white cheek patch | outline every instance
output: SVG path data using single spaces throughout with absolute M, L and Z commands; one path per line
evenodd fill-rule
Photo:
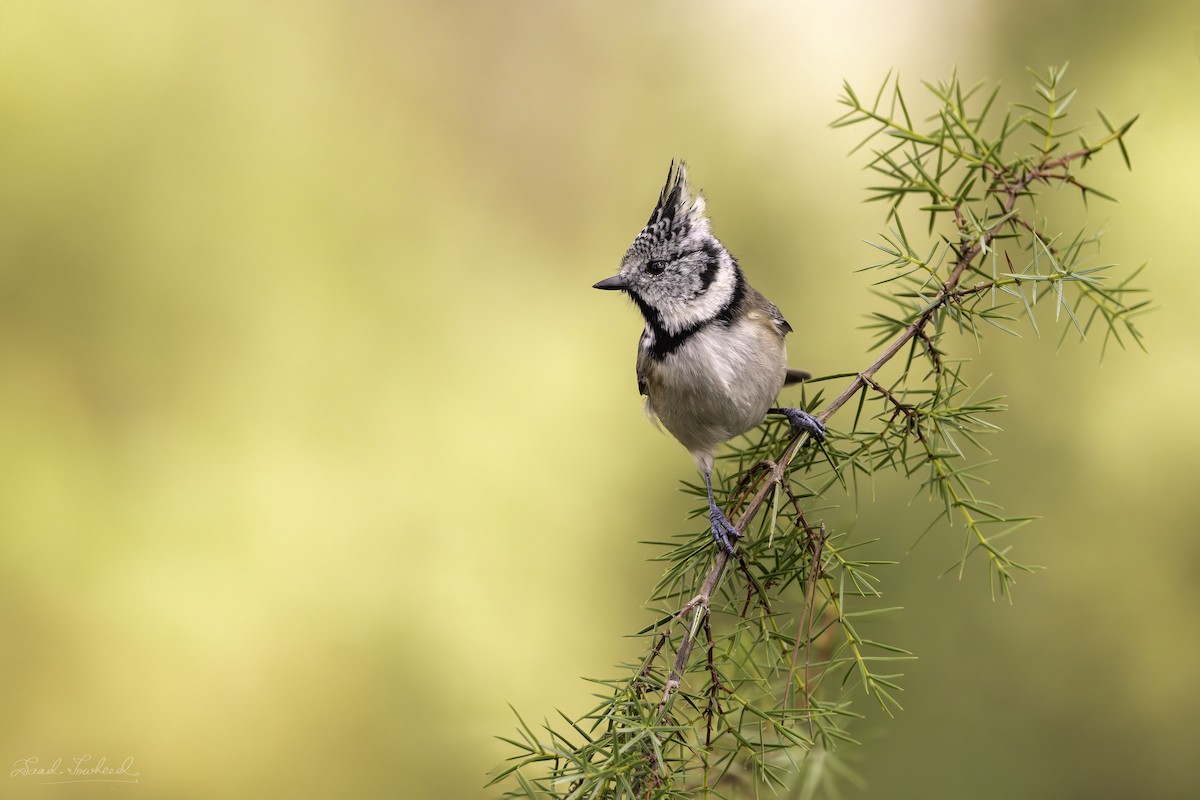
M 735 266 L 726 258 L 722 258 L 713 282 L 700 294 L 690 298 L 665 304 L 658 309 L 665 329 L 672 334 L 702 322 L 713 319 L 728 305 L 736 290 L 737 279 Z

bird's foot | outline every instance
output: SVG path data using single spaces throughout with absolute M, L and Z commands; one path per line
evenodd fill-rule
M 791 424 L 793 435 L 797 435 L 802 432 L 806 432 L 819 441 L 824 441 L 826 437 L 826 429 L 822 422 L 811 414 L 803 410 L 795 408 L 774 408 L 769 411 L 785 416 Z
M 739 532 L 729 520 L 725 513 L 714 503 L 710 501 L 710 517 L 713 538 L 720 548 L 730 555 L 734 555 L 733 542 L 743 538 L 743 534 Z

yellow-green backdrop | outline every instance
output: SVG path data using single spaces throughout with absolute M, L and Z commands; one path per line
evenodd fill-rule
M 854 757 L 868 787 L 850 797 L 1090 798 L 1196 796 L 1199 535 L 1197 512 L 1200 274 L 1195 253 L 1200 105 L 1200 11 L 1188 2 L 675 2 L 467 3 L 2 0 L 0 13 L 0 798 L 475 798 L 505 750 L 512 703 L 533 720 L 587 707 L 589 683 L 629 655 L 657 569 L 639 541 L 683 530 L 691 501 L 675 489 L 695 474 L 687 453 L 644 421 L 632 380 L 636 310 L 588 287 L 611 272 L 648 213 L 670 158 L 687 157 L 723 239 L 794 324 L 793 362 L 820 374 L 864 366 L 863 314 L 879 306 L 859 268 L 879 257 L 863 243 L 883 227 L 850 133 L 829 129 L 843 77 L 869 93 L 894 68 L 915 97 L 921 79 L 1001 80 L 1003 101 L 1029 99 L 1029 67 L 1069 61 L 1077 122 L 1143 115 L 1130 136 L 1134 172 L 1105 154 L 1092 176 L 1122 203 L 1092 202 L 1088 219 L 1106 229 L 1104 260 L 1141 264 L 1163 310 L 1142 321 L 1150 353 L 1100 352 L 1098 340 L 1054 354 L 1058 335 L 987 338 L 978 368 L 1008 400 L 990 493 L 1011 511 L 1044 517 L 1015 542 L 1021 556 L 1048 569 L 1017 584 L 1014 605 L 990 601 L 983 571 L 938 577 L 958 554 L 960 532 L 937 530 L 907 553 L 934 510 L 903 484 L 882 480 L 849 525 L 905 564 L 881 573 L 888 604 L 904 605 L 878 637 L 914 648 L 898 719 L 870 717 L 855 729 L 867 742 Z M 60 773 L 81 757 L 137 772 L 138 783 L 62 783 Z

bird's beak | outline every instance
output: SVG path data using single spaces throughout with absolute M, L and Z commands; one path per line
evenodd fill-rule
M 595 284 L 592 288 L 604 290 L 623 290 L 628 288 L 629 284 L 622 276 L 618 274 L 600 281 Z

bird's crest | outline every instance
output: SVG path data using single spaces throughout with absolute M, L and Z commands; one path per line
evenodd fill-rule
M 647 224 L 646 228 L 653 228 L 658 225 L 683 231 L 692 226 L 702 224 L 707 227 L 708 221 L 705 213 L 706 205 L 702 195 L 694 194 L 688 182 L 686 162 L 680 161 L 672 161 L 657 204 Z

